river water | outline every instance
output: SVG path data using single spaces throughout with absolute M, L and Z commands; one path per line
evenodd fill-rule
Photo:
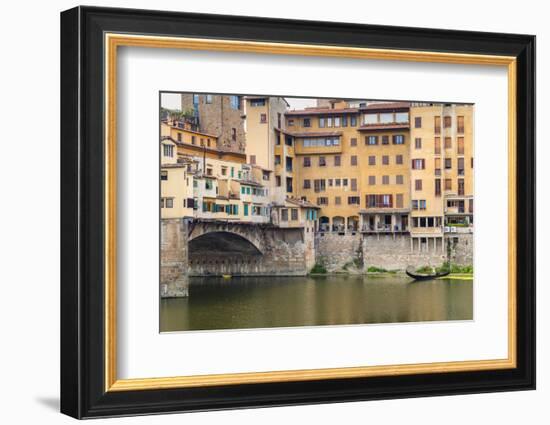
M 328 277 L 235 277 L 227 279 L 213 277 L 201 278 L 191 278 L 188 298 L 162 299 L 160 306 L 160 326 L 162 332 L 175 331 L 261 328 L 302 326 L 384 323 L 459 320 L 471 320 L 473 316 L 473 285 L 471 280 L 434 280 L 415 282 L 406 277 L 394 276 L 373 277 L 369 276 L 332 275 Z

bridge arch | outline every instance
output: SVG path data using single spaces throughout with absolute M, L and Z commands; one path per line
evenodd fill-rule
M 190 256 L 196 257 L 204 255 L 209 257 L 216 256 L 229 256 L 233 255 L 246 256 L 261 256 L 263 253 L 259 245 L 253 241 L 237 233 L 226 231 L 212 231 L 203 233 L 189 239 L 188 247 Z

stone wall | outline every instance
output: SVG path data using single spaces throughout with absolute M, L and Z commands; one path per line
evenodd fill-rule
M 399 270 L 403 271 L 409 266 L 416 268 L 427 265 L 437 267 L 443 265 L 447 259 L 447 253 L 442 248 L 440 243 L 434 248 L 432 244 L 420 248 L 416 243 L 411 250 L 411 239 L 409 235 L 365 235 L 363 238 L 363 244 L 364 266 L 366 271 L 370 267 L 382 268 L 388 270 Z
M 449 253 L 451 263 L 461 266 L 469 266 L 473 265 L 473 234 L 455 234 L 446 236 L 447 249 Z
M 187 231 L 187 223 L 182 219 L 177 218 L 175 219 L 165 219 L 161 220 L 160 237 L 161 241 L 160 284 L 160 293 L 163 298 L 178 297 L 188 296 L 188 254 Z
M 361 267 L 363 259 L 362 248 L 362 237 L 360 233 L 343 235 L 330 233 L 318 233 L 315 238 L 316 262 L 323 265 L 329 272 L 340 270 L 344 268 L 349 269 Z

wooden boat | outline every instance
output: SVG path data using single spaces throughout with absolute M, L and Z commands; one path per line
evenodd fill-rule
M 222 274 L 222 278 L 225 279 L 231 279 L 232 276 L 229 274 Z
M 451 272 L 448 270 L 443 272 L 425 273 L 419 273 L 409 268 L 406 269 L 406 274 L 412 278 L 416 280 L 428 280 L 437 278 L 445 276 L 449 274 Z

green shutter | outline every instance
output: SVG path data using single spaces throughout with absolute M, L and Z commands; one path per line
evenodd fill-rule
M 248 204 L 244 204 L 244 215 L 247 216 L 248 216 L 248 206 L 249 208 Z

